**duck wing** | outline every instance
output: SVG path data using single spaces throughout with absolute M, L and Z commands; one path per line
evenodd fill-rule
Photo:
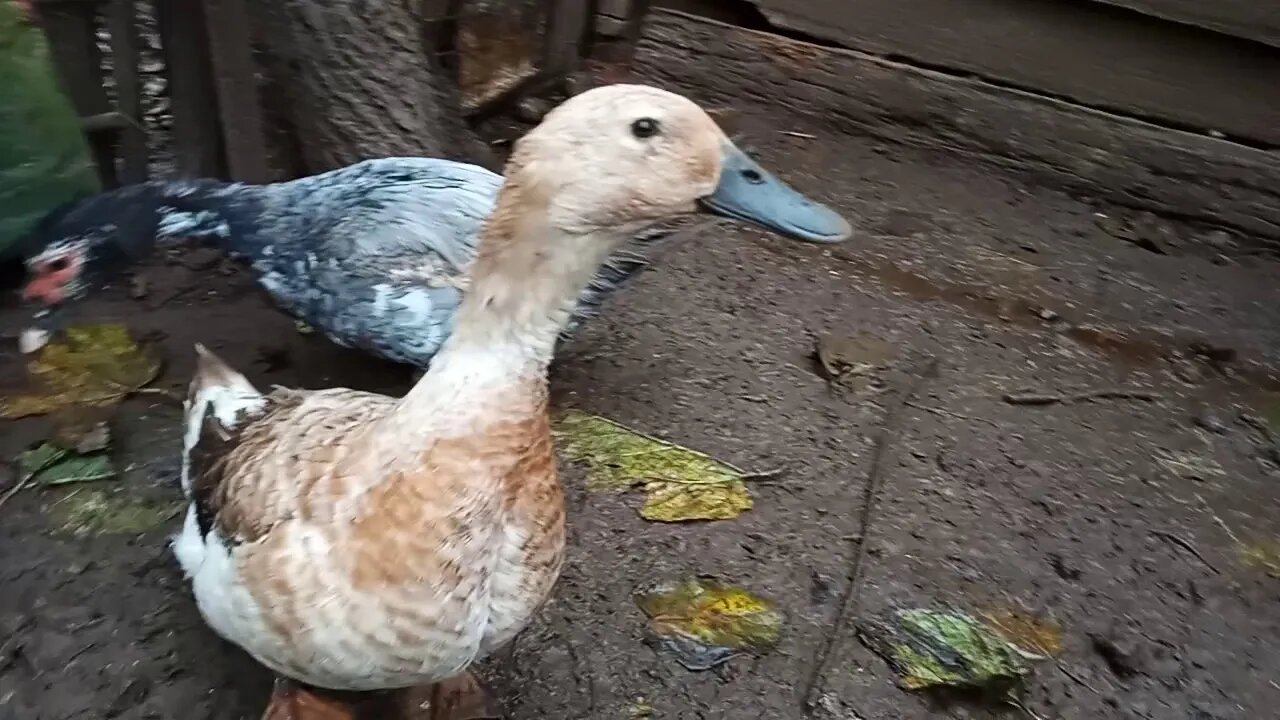
M 263 224 L 290 228 L 295 237 L 278 241 L 314 255 L 319 262 L 335 261 L 356 264 L 376 262 L 412 268 L 425 259 L 463 269 L 471 261 L 482 225 L 493 210 L 504 177 L 474 165 L 441 159 L 423 158 L 381 158 L 359 162 L 345 168 L 279 185 L 273 195 L 271 216 Z
M 184 445 L 183 486 L 199 528 L 199 538 L 181 538 L 189 545 L 200 545 L 196 552 L 177 543 L 178 558 L 190 574 L 200 564 L 204 538 L 215 529 L 222 541 L 234 544 L 259 540 L 281 522 L 300 517 L 323 521 L 333 513 L 316 484 L 332 475 L 331 469 L 347 454 L 350 445 L 344 441 L 356 430 L 381 417 L 394 406 L 394 398 L 346 389 L 306 391 L 279 388 L 266 395 L 258 391 L 241 375 L 203 347 L 197 346 L 197 367 L 188 395 L 185 413 L 187 432 Z

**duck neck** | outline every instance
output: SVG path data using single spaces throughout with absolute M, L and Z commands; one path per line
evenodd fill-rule
M 519 413 L 523 399 L 532 400 L 539 409 L 546 400 L 545 376 L 558 337 L 569 322 L 577 300 L 626 231 L 597 229 L 579 233 L 563 231 L 549 222 L 550 203 L 537 193 L 509 180 L 484 230 L 471 271 L 471 286 L 459 308 L 451 334 L 432 361 L 429 370 L 404 399 L 402 408 L 411 415 L 418 406 L 436 414 L 447 401 L 450 407 L 472 407 L 483 413 L 488 398 Z

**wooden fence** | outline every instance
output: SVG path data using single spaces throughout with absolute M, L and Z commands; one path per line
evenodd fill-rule
M 184 175 L 218 175 L 251 181 L 266 179 L 264 143 L 251 54 L 245 0 L 158 0 L 154 6 L 156 28 L 160 41 L 172 136 L 166 139 L 174 171 Z M 37 0 L 37 10 L 65 89 L 81 116 L 106 188 L 147 179 L 156 138 L 149 133 L 144 116 L 140 5 L 139 0 Z
M 249 0 L 35 0 L 64 88 L 82 117 L 105 187 L 145 180 L 154 169 L 157 153 L 165 155 L 164 169 L 181 175 L 219 177 L 251 182 L 269 181 L 264 123 L 253 54 Z M 590 0 L 422 0 L 421 15 L 424 19 L 424 52 L 432 52 L 465 88 L 466 112 L 483 113 L 518 96 L 558 81 L 575 70 L 596 35 L 597 15 Z M 158 37 L 169 124 L 161 133 L 145 118 L 142 27 Z M 490 36 L 495 16 L 504 13 L 506 25 L 518 25 L 528 37 L 518 50 L 528 56 L 509 63 L 512 46 Z M 468 26 L 466 19 L 470 8 L 481 7 L 480 19 Z

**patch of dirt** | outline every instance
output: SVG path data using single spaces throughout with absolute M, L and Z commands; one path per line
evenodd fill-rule
M 1241 559 L 1240 543 L 1273 543 L 1280 537 L 1275 446 L 1248 420 L 1276 401 L 1280 332 L 1274 309 L 1280 264 L 1262 257 L 1230 262 L 1149 250 L 1111 234 L 1095 217 L 1108 209 L 1018 182 L 971 161 L 798 125 L 783 109 L 742 107 L 734 122 L 768 168 L 847 213 L 860 234 L 842 247 L 801 246 L 727 223 L 659 253 L 656 264 L 568 346 L 554 370 L 554 403 L 604 415 L 746 467 L 787 468 L 783 481 L 757 486 L 755 508 L 737 520 L 691 525 L 648 524 L 637 516 L 638 496 L 586 494 L 582 468 L 565 468 L 572 550 L 556 595 L 535 624 L 483 668 L 513 718 L 801 718 L 806 689 L 813 717 L 910 720 L 993 716 L 986 707 L 946 704 L 899 690 L 887 666 L 854 638 L 853 620 L 903 605 L 953 604 L 977 612 L 1014 606 L 1050 617 L 1065 629 L 1061 655 L 1038 666 L 1024 704 L 1043 718 L 1201 720 L 1267 716 L 1280 702 L 1280 656 L 1272 650 L 1280 629 L 1280 581 Z M 267 673 L 204 627 L 165 542 L 178 525 L 179 408 L 154 395 L 130 400 L 114 431 L 122 480 L 94 485 L 97 500 L 172 509 L 149 531 L 75 533 L 64 509 L 90 488 L 19 492 L 0 510 L 0 719 L 173 718 L 229 720 L 259 716 L 270 684 Z M 147 269 L 147 299 L 133 300 L 126 281 L 87 308 L 82 318 L 124 320 L 140 332 L 161 331 L 170 361 L 158 386 L 181 393 L 192 369 L 192 342 L 206 343 L 260 385 L 347 386 L 396 394 L 409 388 L 410 371 L 299 334 L 240 271 L 182 270 L 157 258 Z M 775 601 L 788 613 L 782 644 L 770 655 L 695 674 L 648 648 L 632 593 L 638 586 L 699 573 L 718 573 Z M 814 372 L 814 345 L 821 336 L 871 338 L 891 348 L 876 381 L 837 388 Z M 1070 395 L 1097 388 L 1143 388 L 1157 399 L 1098 398 L 1033 405 L 1008 403 L 1003 395 L 1032 392 Z M 886 446 L 869 531 L 862 523 L 875 438 L 890 411 L 899 414 Z M 46 432 L 44 420 L 5 423 L 0 456 L 9 457 Z M 899 397 L 930 357 L 939 362 L 906 406 Z M 853 559 L 862 556 L 860 588 L 841 614 Z M 22 315 L 12 306 L 0 313 L 0 336 L 15 332 Z M 7 339 L 0 374 L 19 371 L 11 339 Z

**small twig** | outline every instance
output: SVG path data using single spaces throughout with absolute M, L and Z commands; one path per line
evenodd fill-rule
M 65 666 L 69 666 L 78 658 L 87 652 L 95 648 L 97 644 L 96 642 L 91 642 L 75 652 L 62 663 Z
M 1057 668 L 1066 676 L 1073 681 L 1097 695 L 1101 695 L 1101 693 L 1086 681 L 1075 674 L 1071 671 L 1060 661 L 1055 661 Z
M 1003 401 L 1013 405 L 1042 406 L 1054 404 L 1066 404 L 1085 401 L 1100 400 L 1128 400 L 1155 401 L 1163 398 L 1159 394 L 1144 390 L 1117 388 L 1108 388 L 1087 391 L 1071 394 L 1031 393 L 1006 393 L 1001 396 Z
M 4 492 L 0 497 L 0 508 L 12 497 L 25 489 L 32 484 L 32 480 L 34 476 L 29 476 L 13 483 L 15 484 Z
M 815 139 L 818 137 L 812 134 L 794 131 L 781 131 L 779 133 L 787 136 L 805 139 Z
M 1236 535 L 1216 513 L 1211 513 L 1213 519 L 1219 526 L 1236 545 L 1243 545 Z M 1204 502 L 1202 498 L 1201 500 L 1202 504 Z
M 1275 443 L 1275 437 L 1267 421 L 1252 415 L 1246 414 L 1241 414 L 1238 419 L 1243 423 L 1252 427 L 1260 433 L 1266 442 L 1271 443 Z
M 842 594 L 831 622 L 831 628 L 814 656 L 814 662 L 800 694 L 802 712 L 808 717 L 816 707 L 815 695 L 840 634 L 840 628 L 859 602 L 868 543 L 882 485 L 882 477 L 886 470 L 888 449 L 896 435 L 902 408 L 915 397 L 927 381 L 937 376 L 938 358 L 929 358 L 901 392 L 896 405 L 889 407 L 874 441 L 866 483 L 863 490 L 858 532 L 848 540 L 854 546 L 848 569 L 848 582 Z
M 1022 703 L 1012 698 L 1006 698 L 1005 703 L 1014 708 L 1021 711 L 1033 720 L 1045 720 L 1044 718 L 1033 711 Z
M 143 387 L 132 391 L 137 394 L 153 395 L 157 395 L 179 404 L 185 403 L 185 398 L 181 397 L 175 392 L 161 388 Z
M 1203 556 L 1193 543 L 1175 534 L 1169 532 L 1158 530 L 1150 530 L 1151 535 L 1164 539 L 1177 545 L 1193 555 L 1215 574 L 1221 574 L 1219 570 Z
M 37 467 L 26 472 L 26 474 L 15 482 L 3 495 L 0 495 L 0 507 L 2 507 L 10 498 L 34 484 L 34 480 L 38 475 L 54 465 L 66 455 L 63 453 L 46 459 L 44 463 Z
M 906 402 L 906 406 L 932 413 L 941 416 L 949 417 L 962 420 L 980 422 L 987 424 L 998 429 L 1001 427 L 998 423 L 988 419 L 964 414 L 936 407 L 920 405 L 913 402 Z

